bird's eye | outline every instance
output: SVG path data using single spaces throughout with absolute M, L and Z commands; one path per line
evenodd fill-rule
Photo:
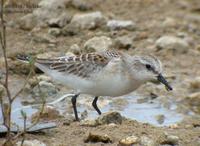
M 152 68 L 150 64 L 146 64 L 146 68 L 149 70 L 153 69 Z

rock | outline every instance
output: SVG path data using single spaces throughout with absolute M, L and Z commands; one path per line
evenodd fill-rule
M 70 46 L 69 52 L 73 52 L 71 53 L 78 55 L 81 53 L 81 48 L 77 45 L 79 44 L 72 44 L 74 45 Z
M 28 14 L 20 18 L 17 22 L 19 26 L 20 29 L 27 30 L 32 30 L 37 24 L 37 19 L 35 15 L 31 14 Z
M 111 138 L 106 134 L 98 133 L 90 132 L 88 136 L 86 137 L 88 138 L 85 138 L 84 142 L 88 143 L 89 142 L 96 142 L 111 143 L 112 142 Z
M 178 144 L 179 138 L 178 136 L 171 135 L 167 133 L 165 133 L 165 140 L 161 142 L 161 144 L 165 144 L 174 145 Z
M 72 6 L 78 9 L 83 11 L 90 10 L 92 9 L 92 5 L 88 2 L 86 1 L 88 0 L 73 0 L 72 2 Z
M 118 146 L 133 146 L 133 144 L 137 144 L 139 142 L 139 138 L 136 136 L 132 135 L 132 136 L 127 137 L 119 141 L 119 142 Z
M 63 27 L 71 21 L 72 15 L 69 13 L 63 12 L 59 17 L 53 18 L 48 20 L 47 22 L 49 27 L 57 27 L 62 28 Z
M 78 14 L 74 15 L 71 21 L 71 24 L 76 26 L 77 27 L 81 29 L 94 29 L 98 27 L 99 27 L 105 23 L 105 18 L 102 14 L 102 13 L 98 11 L 96 12 L 89 13 L 83 14 Z
M 115 47 L 119 49 L 127 49 L 127 50 L 132 47 L 132 42 L 133 40 L 128 36 L 120 36 L 122 37 L 117 37 L 114 42 L 115 42 Z
M 104 36 L 100 36 L 102 37 L 94 37 L 88 40 L 84 45 L 84 52 L 96 52 L 94 51 L 98 52 L 103 51 L 110 49 L 110 48 L 113 44 L 111 38 Z
M 65 36 L 70 36 L 77 35 L 79 33 L 80 29 L 78 26 L 78 24 L 71 24 L 71 23 L 67 25 L 62 29 L 62 34 Z
M 48 30 L 48 33 L 53 36 L 57 37 L 60 36 L 61 32 L 61 30 L 57 28 L 52 28 Z
M 141 138 L 140 142 L 142 146 L 159 146 L 154 140 L 146 136 L 141 136 L 140 140 Z
M 193 78 L 190 82 L 190 87 L 193 89 L 200 89 L 200 76 L 198 77 Z
M 187 99 L 189 104 L 192 106 L 200 106 L 200 92 L 196 92 L 194 93 L 193 93 L 189 95 L 188 95 Z
M 155 117 L 157 121 L 159 124 L 163 124 L 165 119 L 165 116 L 161 114 L 160 115 L 156 115 Z
M 42 142 L 37 140 L 25 140 L 23 144 L 23 146 L 45 146 L 47 145 Z M 21 146 L 22 141 L 18 141 L 16 144 L 16 146 Z
M 107 22 L 107 26 L 109 30 L 121 30 L 119 29 L 134 30 L 136 28 L 136 24 L 132 21 L 128 20 L 127 21 L 121 20 L 110 20 Z
M 168 126 L 169 128 L 174 129 L 178 129 L 179 127 L 179 125 L 175 123 L 176 124 L 172 124 Z
M 35 9 L 32 14 L 35 16 L 36 16 L 38 22 L 38 26 L 46 27 L 48 26 L 47 24 L 49 23 L 46 23 L 50 20 L 54 18 L 57 18 L 63 13 L 62 10 L 56 10 L 41 8 L 37 8 L 39 9 Z
M 71 0 L 58 0 L 60 1 L 54 0 L 41 0 L 39 4 L 38 3 L 39 7 L 47 9 L 64 9 L 69 5 L 70 5 Z
M 31 116 L 31 121 L 33 124 L 36 120 L 37 122 L 38 116 L 40 120 L 40 121 L 45 122 L 46 122 L 60 118 L 61 116 L 59 112 L 56 108 L 49 106 L 45 106 L 41 114 L 41 111 L 39 111 L 35 113 Z
M 156 45 L 158 49 L 166 49 L 171 50 L 178 53 L 186 53 L 188 51 L 189 47 L 188 41 L 187 43 L 185 40 L 184 40 L 180 38 L 172 36 L 164 36 L 160 37 L 156 42 Z
M 39 84 L 40 85 L 35 86 L 32 91 L 33 96 L 39 97 L 44 96 L 42 97 L 51 96 L 57 94 L 58 90 L 52 83 L 44 81 L 40 81 Z
M 169 17 L 167 17 L 162 23 L 163 27 L 173 27 L 177 26 L 177 22 L 176 19 Z
M 107 112 L 109 113 L 105 113 L 99 116 L 96 120 L 97 125 L 101 125 L 113 123 L 117 124 L 121 124 L 123 119 L 121 115 L 119 114 L 121 113 L 115 112 Z
M 98 125 L 97 124 L 96 120 L 92 120 L 86 119 L 88 120 L 82 120 L 80 124 L 82 126 L 94 127 Z
M 52 81 L 51 77 L 50 77 L 46 75 L 40 75 L 36 77 L 38 78 L 37 79 L 40 81 L 52 82 L 50 81 Z
M 56 44 L 57 43 L 55 39 L 45 34 L 43 35 L 35 34 L 37 35 L 33 35 L 32 38 L 32 40 L 37 43 L 46 43 L 49 44 L 47 43 Z

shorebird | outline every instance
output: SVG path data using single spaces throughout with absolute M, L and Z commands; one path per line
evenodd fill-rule
M 113 97 L 120 96 L 127 94 L 134 91 L 141 85 L 149 81 L 157 80 L 165 85 L 167 90 L 172 90 L 172 88 L 166 80 L 162 75 L 162 66 L 160 60 L 153 56 L 132 56 L 128 54 L 122 52 L 112 51 L 105 51 L 103 52 L 82 54 L 78 56 L 66 56 L 55 58 L 50 58 L 46 59 L 42 58 L 34 58 L 34 65 L 54 79 L 76 90 L 76 94 L 71 98 L 72 105 L 76 120 L 79 120 L 77 111 L 76 102 L 77 97 L 81 94 L 88 94 L 94 96 L 94 101 L 93 99 L 92 105 L 100 116 L 101 112 L 97 105 L 98 97 L 101 96 L 109 96 Z M 29 61 L 30 57 L 23 55 L 19 55 L 18 59 L 25 61 Z

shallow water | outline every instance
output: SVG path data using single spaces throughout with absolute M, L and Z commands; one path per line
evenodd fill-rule
M 107 98 L 101 98 L 98 103 L 103 103 L 105 104 L 99 106 L 102 112 L 104 113 L 110 111 L 116 111 L 120 112 L 122 116 L 139 121 L 139 122 L 148 123 L 157 126 L 167 126 L 181 121 L 184 117 L 184 115 L 176 112 L 176 106 L 173 102 L 170 107 L 170 109 L 165 108 L 161 102 L 157 99 L 147 101 L 143 103 L 139 103 L 136 101 L 140 98 L 139 97 L 135 95 L 130 95 L 126 96 L 113 98 L 105 97 Z M 19 98 L 16 99 L 13 105 L 12 120 L 15 123 L 19 126 L 23 126 L 23 119 L 21 115 L 21 107 L 23 106 Z M 89 104 L 88 103 L 88 97 L 87 99 L 82 96 L 77 100 L 82 102 L 78 104 L 80 105 L 78 107 L 79 114 L 80 113 L 86 110 L 88 111 L 88 119 L 93 119 L 97 117 L 98 117 L 98 115 L 96 111 L 92 108 L 88 108 Z M 23 111 L 27 114 L 28 118 L 29 119 L 30 119 L 31 115 L 37 111 L 37 109 L 30 107 L 26 108 L 23 108 Z M 66 102 L 61 102 L 56 104 L 57 108 L 61 111 L 66 108 L 67 105 Z M 159 115 L 165 116 L 164 117 L 163 122 L 158 122 L 157 118 L 155 117 Z M 1 111 L 0 113 L 0 124 L 3 121 Z M 30 122 L 28 119 L 27 124 L 30 124 Z M 71 98 L 67 98 L 68 101 Z M 120 102 L 116 102 L 117 99 Z M 92 97 L 91 100 L 92 102 Z
M 171 104 L 170 106 L 171 108 L 169 109 L 165 108 L 157 99 L 142 103 L 138 103 L 137 101 L 139 98 L 139 97 L 132 95 L 128 96 L 120 97 L 117 98 L 126 99 L 127 105 L 123 105 L 123 107 L 122 108 L 120 104 L 120 107 L 116 106 L 116 104 L 112 104 L 112 101 L 107 105 L 105 107 L 101 108 L 101 110 L 103 113 L 112 110 L 120 112 L 122 116 L 139 121 L 139 122 L 148 123 L 157 126 L 167 126 L 176 123 L 180 122 L 184 117 L 184 115 L 176 112 L 176 106 L 175 104 Z M 92 110 L 88 112 L 88 118 L 91 119 L 98 117 L 96 111 Z M 163 115 L 165 117 L 164 118 L 163 122 L 160 123 L 155 117 L 159 115 Z M 81 107 L 81 111 L 82 111 L 86 108 L 82 106 Z

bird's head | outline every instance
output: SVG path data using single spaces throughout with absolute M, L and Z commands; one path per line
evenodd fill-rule
M 130 68 L 131 66 L 131 71 L 134 77 L 135 78 L 136 78 L 142 82 L 153 81 L 157 80 L 165 85 L 166 89 L 168 90 L 172 90 L 172 88 L 164 77 L 163 78 L 162 71 L 162 65 L 160 60 L 153 56 L 134 56 L 131 62 L 132 62 Z

